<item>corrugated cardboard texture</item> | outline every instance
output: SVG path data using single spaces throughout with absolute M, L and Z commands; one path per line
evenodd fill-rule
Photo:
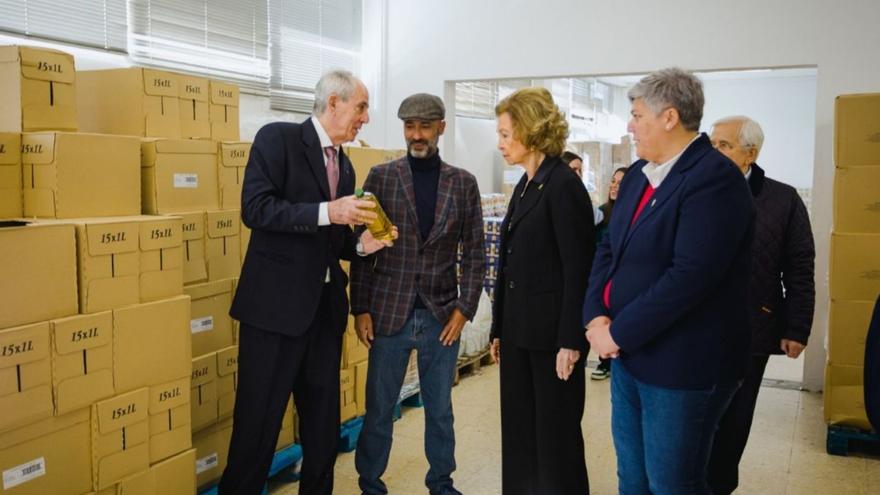
M 185 289 L 185 293 L 190 296 L 192 301 L 190 327 L 192 334 L 192 355 L 199 356 L 233 345 L 232 320 L 228 313 L 232 303 L 232 283 L 231 279 L 220 280 L 220 281 L 188 286 Z
M 0 302 L 0 328 L 4 328 L 73 315 L 78 312 L 76 246 L 75 228 L 71 225 L 23 225 L 16 223 L 9 226 L 0 223 L 0 274 L 0 294 L 4 294 Z
M 202 210 L 215 210 L 219 208 L 219 194 L 216 144 L 207 140 L 165 140 L 145 139 L 142 143 L 141 167 L 142 207 L 144 213 L 151 214 L 175 213 Z
M 179 84 L 180 113 L 181 121 L 181 138 L 211 138 L 211 133 L 209 98 L 210 87 L 208 79 L 189 76 L 179 75 Z
M 93 490 L 91 444 L 90 409 L 83 409 L 61 417 L 52 417 L 31 425 L 0 434 L 0 472 L 9 473 L 16 470 L 19 475 L 31 472 L 30 479 L 22 478 L 22 483 L 14 487 L 3 488 L 2 492 L 18 495 L 41 495 L 67 493 L 85 493 Z
M 22 216 L 23 212 L 21 155 L 20 156 L 21 135 L 17 133 L 0 133 L 0 218 L 17 218 Z
M 828 361 L 825 372 L 824 407 L 825 420 L 828 424 L 850 426 L 866 430 L 872 430 L 872 426 L 867 417 L 864 398 L 864 369 L 859 366 L 841 366 Z
M 239 89 L 237 85 L 212 80 L 210 84 L 211 94 L 210 117 L 211 123 L 211 138 L 218 141 L 236 141 L 240 139 L 239 124 Z
M 220 208 L 225 209 L 241 209 L 241 194 L 245 168 L 249 157 L 251 142 L 220 142 L 218 152 L 220 196 Z
M 92 450 L 94 486 L 97 490 L 101 490 L 118 482 L 125 477 L 147 469 L 149 465 L 149 419 L 148 415 L 149 393 L 148 389 L 142 388 L 137 390 L 95 403 L 92 407 Z
M 0 412 L 0 431 L 16 428 L 51 416 L 53 407 L 51 384 L 50 339 L 49 324 L 45 322 L 0 331 Z
M 72 55 L 54 50 L 20 46 L 0 46 L 0 131 L 16 132 L 50 130 L 77 131 L 77 124 L 75 87 L 76 81 L 74 59 Z
M 191 377 L 187 376 L 177 380 L 156 386 L 150 387 L 150 460 L 151 464 L 176 454 L 191 447 L 190 381 Z
M 141 302 L 154 301 L 179 295 L 183 293 L 183 252 L 183 240 L 182 217 L 153 217 L 140 223 L 139 241 L 140 249 L 140 294 Z
M 191 418 L 193 431 L 198 431 L 217 422 L 218 418 L 217 397 L 217 362 L 216 351 L 193 359 L 190 387 L 191 391 Z
M 183 276 L 184 284 L 192 284 L 207 281 L 207 267 L 205 247 L 206 241 L 206 214 L 203 210 L 198 212 L 178 213 L 182 218 L 183 240 Z
M 835 232 L 858 233 L 880 233 L 880 166 L 835 169 L 834 215 L 834 228 Z
M 365 147 L 344 147 L 344 152 L 350 160 L 355 171 L 356 181 L 356 187 L 362 187 L 370 168 L 376 165 L 395 160 L 406 155 L 406 150 L 373 148 Z
M 196 457 L 196 466 L 197 486 L 203 487 L 215 480 L 219 479 L 227 463 L 229 444 L 232 432 L 232 420 L 228 419 L 193 435 L 193 445 L 197 452 Z
M 232 416 L 234 410 L 235 398 L 237 390 L 238 360 L 238 346 L 232 346 L 217 352 L 218 380 L 218 418 L 222 420 Z
M 140 215 L 139 141 L 133 137 L 67 133 L 24 133 L 22 137 L 22 154 L 24 214 L 29 217 L 62 218 L 133 215 Z
M 844 168 L 868 166 L 880 166 L 880 93 L 841 95 L 835 101 L 835 167 Z
M 177 139 L 181 137 L 178 75 L 174 73 L 140 68 L 119 69 L 77 72 L 77 105 L 84 110 L 79 113 L 79 126 L 82 131 L 110 134 Z
M 240 242 L 239 235 L 241 211 L 237 210 L 207 211 L 207 226 L 206 257 L 209 281 L 214 281 L 237 277 L 240 275 L 241 267 Z
M 188 376 L 191 370 L 191 350 L 189 326 L 190 301 L 188 296 L 179 296 L 171 299 L 131 306 L 114 310 L 114 382 L 118 393 L 172 381 L 183 376 Z
M 80 315 L 51 321 L 52 351 L 52 379 L 55 401 L 55 415 L 62 415 L 90 405 L 94 402 L 112 396 L 114 392 L 112 369 L 113 368 L 112 337 L 113 325 L 112 312 L 106 311 L 89 315 Z
M 830 361 L 838 365 L 855 366 L 864 366 L 866 340 L 868 328 L 873 313 L 874 301 L 838 301 L 831 301 L 830 309 L 828 339 L 828 357 Z
M 831 239 L 831 260 L 829 273 L 830 279 L 830 295 L 833 300 L 875 300 L 880 291 L 880 234 L 850 234 L 833 232 Z

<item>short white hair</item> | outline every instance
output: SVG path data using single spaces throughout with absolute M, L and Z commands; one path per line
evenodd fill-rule
M 315 88 L 313 114 L 320 117 L 326 110 L 330 96 L 334 94 L 343 101 L 347 101 L 354 93 L 361 82 L 350 71 L 342 70 L 332 70 L 322 75 Z
M 724 124 L 740 124 L 738 139 L 740 146 L 747 148 L 754 148 L 759 155 L 765 138 L 761 127 L 757 122 L 746 116 L 738 116 L 730 116 L 720 119 L 713 123 L 712 128 Z
M 698 131 L 702 120 L 704 103 L 704 95 L 700 79 L 693 74 L 680 68 L 673 67 L 654 72 L 644 77 L 626 93 L 631 103 L 641 98 L 648 107 L 653 111 L 655 115 L 670 107 L 674 108 L 678 112 L 680 122 L 683 128 L 690 131 Z

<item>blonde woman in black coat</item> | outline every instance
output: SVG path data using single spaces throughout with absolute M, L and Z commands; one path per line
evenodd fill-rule
M 568 131 L 567 122 L 545 88 L 524 88 L 510 95 L 497 105 L 499 148 L 507 163 L 522 165 L 525 173 L 514 191 L 502 229 L 500 272 L 494 302 L 491 353 L 501 367 L 502 485 L 504 495 L 583 494 L 589 493 L 583 438 L 580 425 L 584 409 L 585 381 L 584 360 L 588 351 L 582 328 L 581 311 L 594 250 L 594 224 L 590 199 L 580 179 L 561 159 Z

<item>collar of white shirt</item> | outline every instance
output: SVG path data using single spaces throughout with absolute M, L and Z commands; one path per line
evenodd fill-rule
M 666 162 L 659 165 L 649 161 L 643 168 L 642 170 L 651 185 L 654 189 L 658 188 L 687 148 L 702 135 L 699 132 L 696 137 L 680 150 L 680 152 Z
M 748 181 L 750 178 L 752 174 L 752 168 L 750 165 L 746 173 L 745 174 L 745 179 Z
M 317 117 L 313 116 L 312 115 L 311 119 L 319 138 L 323 153 L 323 149 L 333 146 L 336 150 L 338 155 L 339 150 L 339 146 L 334 146 L 331 139 L 321 124 Z M 325 167 L 326 165 L 326 154 L 325 156 Z

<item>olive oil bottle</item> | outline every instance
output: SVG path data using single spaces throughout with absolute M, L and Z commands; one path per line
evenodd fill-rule
M 369 223 L 367 227 L 375 239 L 382 241 L 392 241 L 392 224 L 385 213 L 376 197 L 370 192 L 357 188 L 354 195 L 359 199 L 373 202 L 373 207 L 369 209 L 377 215 L 376 219 Z

